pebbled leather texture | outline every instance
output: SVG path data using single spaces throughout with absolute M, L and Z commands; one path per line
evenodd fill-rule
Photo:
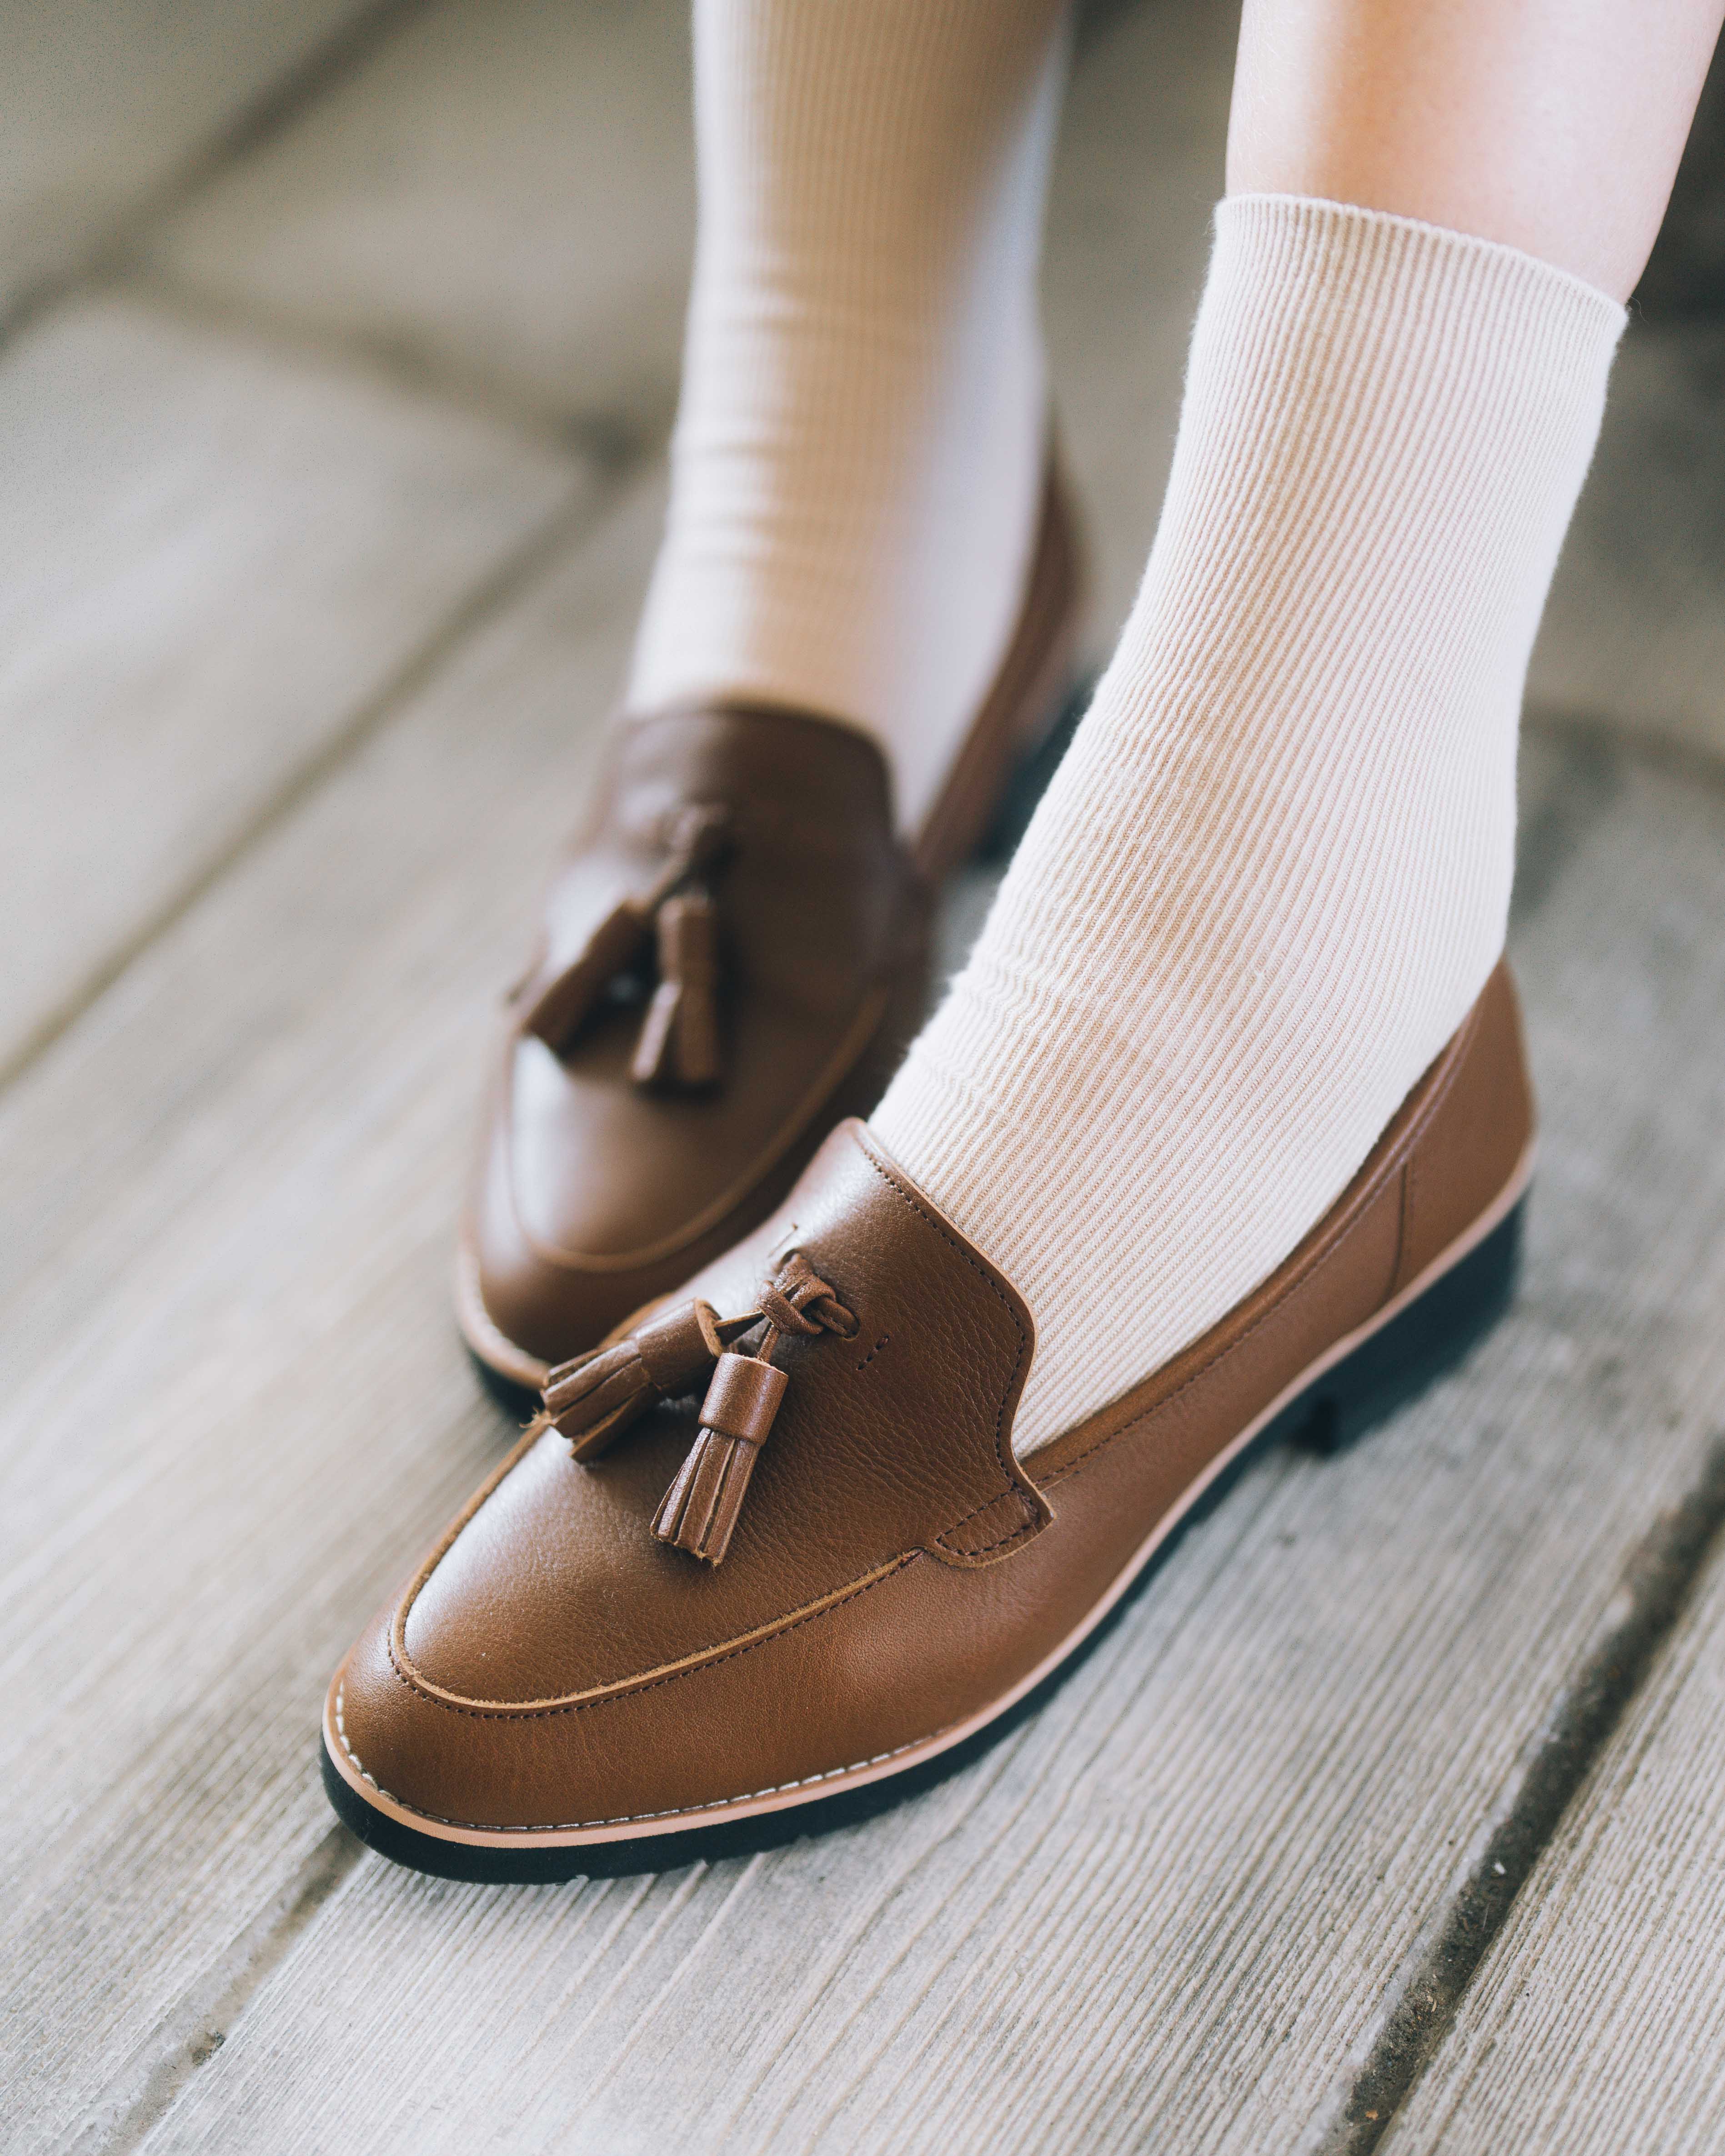
M 474 1353 L 507 1378 L 537 1388 L 549 1367 L 593 1347 L 625 1316 L 729 1247 L 777 1204 L 835 1122 L 872 1108 L 925 1012 L 933 882 L 982 835 L 1034 724 L 1050 715 L 1070 665 L 1081 578 L 1069 509 L 1051 460 L 1038 546 L 1018 631 L 942 796 L 913 845 L 895 836 L 887 769 L 876 746 L 855 730 L 812 715 L 756 706 L 674 710 L 619 722 L 588 820 L 551 884 L 535 963 L 515 993 L 490 1093 L 458 1266 L 458 1312 Z
M 578 1465 L 553 1427 L 531 1430 L 350 1655 L 332 1687 L 331 1723 L 351 1782 L 380 1792 L 423 1822 L 531 1835 L 639 1824 L 642 1833 L 790 1793 L 813 1796 L 993 1712 L 1084 1627 L 1214 1465 L 1306 1373 L 1489 1219 L 1525 1171 L 1533 1122 L 1513 987 L 1500 966 L 1466 1023 L 1407 1100 L 1348 1190 L 1282 1266 L 1208 1335 L 1107 1409 L 1018 1464 L 1010 1426 L 1034 1347 L 1031 1317 L 1015 1290 L 852 1122 L 834 1132 L 773 1216 L 686 1286 L 721 1314 L 752 1309 L 763 1276 L 797 1250 L 858 1319 L 855 1335 L 789 1339 L 779 1358 L 789 1378 L 725 1563 L 715 1568 L 655 1539 L 649 1523 L 696 1430 L 695 1399 L 652 1408 L 599 1459 Z

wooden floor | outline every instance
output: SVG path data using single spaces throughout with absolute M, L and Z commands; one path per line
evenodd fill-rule
M 675 0 L 320 0 L 279 9 L 118 0 L 100 15 L 66 0 L 7 0 L 0 47 L 19 124 L 1 178 L 0 516 L 0 853 L 8 879 L 0 1008 L 0 1338 L 4 2146 L 8 2151 L 439 2152 L 1454 2152 L 1454 2156 L 1664 2156 L 1725 2146 L 1725 336 L 1638 326 L 1535 666 L 1515 932 L 1546 1124 L 1524 1296 L 1469 1365 L 1350 1458 L 1265 1464 L 1209 1518 L 1055 1703 L 980 1764 L 896 1814 L 825 1841 L 645 1881 L 478 1890 L 395 1872 L 331 1822 L 315 1772 L 317 1710 L 333 1659 L 510 1435 L 472 1385 L 449 1321 L 445 1276 L 481 1048 L 548 852 L 576 812 L 655 541 L 690 235 L 685 27 Z M 1081 43 L 1051 218 L 1048 309 L 1066 429 L 1096 526 L 1102 640 L 1126 607 L 1153 520 L 1220 157 L 1232 28 L 1226 7 L 1149 0 L 1093 12 Z M 986 895 L 973 870 L 952 896 L 955 950 Z

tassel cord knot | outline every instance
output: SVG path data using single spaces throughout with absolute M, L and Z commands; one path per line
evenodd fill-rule
M 658 1538 L 716 1566 L 728 1548 L 756 1464 L 790 1382 L 773 1358 L 787 1338 L 855 1337 L 860 1322 L 799 1251 L 792 1250 L 761 1288 L 757 1308 L 723 1320 L 706 1301 L 689 1301 L 655 1313 L 624 1338 L 551 1371 L 544 1392 L 543 1420 L 570 1440 L 572 1457 L 583 1462 L 599 1456 L 640 1415 L 664 1399 L 685 1395 L 708 1378 L 696 1441 L 655 1516 L 652 1531 Z M 752 1354 L 731 1344 L 757 1326 L 762 1335 Z
M 731 1349 L 719 1357 L 701 1413 L 697 1439 L 655 1514 L 652 1530 L 657 1537 L 715 1566 L 723 1561 L 737 1525 L 755 1466 L 788 1386 L 788 1374 L 773 1362 L 778 1348 L 787 1337 L 815 1337 L 824 1332 L 845 1338 L 855 1337 L 859 1322 L 799 1252 L 793 1250 L 760 1291 L 761 1313 L 767 1321 L 757 1353 L 752 1356 Z
M 816 1273 L 801 1251 L 792 1250 L 760 1291 L 760 1308 L 768 1324 L 769 1334 L 761 1350 L 762 1358 L 770 1361 L 781 1336 L 814 1337 L 824 1329 L 846 1339 L 855 1337 L 859 1322 Z

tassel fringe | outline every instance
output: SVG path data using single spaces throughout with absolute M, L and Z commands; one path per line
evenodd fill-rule
M 611 982 L 637 963 L 644 947 L 653 916 L 627 900 L 616 906 L 592 932 L 581 954 L 546 988 L 525 1019 L 525 1029 L 558 1055 L 567 1049 Z
M 655 1315 L 621 1340 L 575 1358 L 551 1371 L 543 1394 L 546 1418 L 571 1444 L 572 1457 L 585 1462 L 600 1455 L 640 1416 L 663 1400 L 685 1396 L 702 1383 L 727 1342 L 758 1321 L 758 1312 L 722 1322 L 705 1301 L 685 1301 Z
M 760 1448 L 703 1428 L 655 1516 L 652 1529 L 656 1537 L 715 1566 L 723 1561 L 739 1516 Z
M 631 1067 L 631 1076 L 638 1085 L 674 1086 L 691 1091 L 716 1084 L 721 1074 L 717 1005 L 718 948 L 717 908 L 709 893 L 699 888 L 665 899 L 657 913 L 657 952 L 660 982 L 645 1015 Z
M 715 1566 L 726 1555 L 757 1463 L 790 1382 L 773 1357 L 787 1337 L 855 1338 L 860 1322 L 799 1251 L 793 1250 L 759 1291 L 759 1307 L 724 1320 L 705 1301 L 688 1300 L 652 1313 L 627 1335 L 552 1369 L 544 1390 L 541 1427 L 553 1426 L 568 1440 L 575 1460 L 594 1460 L 642 1414 L 663 1400 L 688 1395 L 710 1373 L 695 1443 L 655 1515 L 651 1530 L 658 1538 Z M 757 1353 L 739 1352 L 732 1344 L 757 1325 L 763 1328 Z
M 679 927 L 676 910 L 685 904 L 675 895 L 692 878 L 709 872 L 723 857 L 732 845 L 732 814 L 721 803 L 696 803 L 680 812 L 667 835 L 668 859 L 645 892 L 619 901 L 590 933 L 580 953 L 543 988 L 524 1020 L 525 1029 L 559 1055 L 565 1052 L 612 982 L 636 966 L 656 925 L 662 961 L 667 945 L 689 935 L 691 979 L 699 973 L 702 951 L 716 952 L 716 932 L 711 923 L 706 932 Z M 697 979 L 693 998 L 694 1019 L 670 1031 L 689 1031 L 693 1068 L 706 1054 L 717 1075 L 717 1033 L 716 1018 L 700 1033 L 702 987 Z M 695 910 L 713 904 L 704 891 L 688 894 Z M 681 1084 L 711 1083 L 711 1078 L 679 1078 Z M 706 990 L 708 1004 L 716 992 L 710 979 Z
M 788 1383 L 787 1373 L 758 1358 L 728 1352 L 719 1358 L 701 1411 L 701 1424 L 695 1444 L 655 1516 L 652 1532 L 660 1539 L 716 1566 L 724 1560 L 762 1445 Z

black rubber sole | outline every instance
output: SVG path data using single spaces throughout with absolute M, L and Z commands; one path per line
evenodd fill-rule
M 943 1753 L 876 1782 L 790 1807 L 701 1829 L 578 1846 L 482 1846 L 449 1841 L 408 1826 L 367 1804 L 323 1753 L 323 1780 L 332 1806 L 362 1841 L 396 1863 L 436 1876 L 478 1882 L 531 1883 L 643 1873 L 747 1855 L 865 1820 L 961 1771 L 1042 1707 L 1106 1637 L 1194 1526 L 1211 1513 L 1256 1459 L 1286 1441 L 1327 1455 L 1357 1441 L 1458 1362 L 1503 1313 L 1513 1296 L 1519 1266 L 1524 1199 L 1480 1244 L 1414 1303 L 1290 1403 L 1228 1466 L 1174 1527 L 1112 1609 L 1060 1665 L 998 1718 Z
M 542 1404 L 541 1393 L 508 1378 L 491 1366 L 469 1344 L 466 1351 L 483 1388 L 496 1404 L 524 1425 L 534 1419 Z

